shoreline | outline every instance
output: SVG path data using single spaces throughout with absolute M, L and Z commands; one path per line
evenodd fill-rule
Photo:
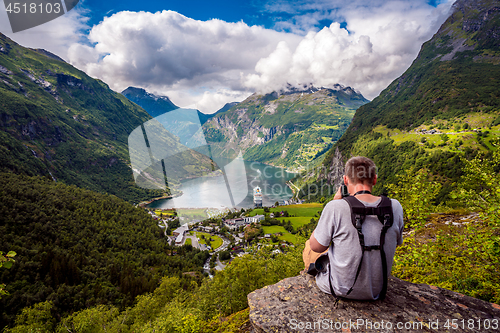
M 142 208 L 148 208 L 145 206 L 147 206 L 154 202 L 165 199 L 170 199 L 182 196 L 183 192 L 179 194 L 171 195 L 159 197 L 153 198 L 147 201 L 142 202 L 137 205 Z
M 164 196 L 153 198 L 149 200 L 142 202 L 137 206 L 147 209 L 152 209 L 148 206 L 155 202 L 162 200 L 171 199 L 183 196 L 182 190 L 178 193 L 171 195 Z M 283 177 L 285 173 L 287 174 L 297 174 L 297 172 L 289 171 L 286 167 L 282 166 L 278 166 L 257 161 L 244 161 L 250 163 L 258 163 L 262 165 L 272 167 L 281 170 Z M 206 177 L 210 178 L 217 177 L 222 175 L 220 168 L 214 172 L 208 175 L 200 177 L 189 177 L 185 178 L 181 181 L 188 181 L 193 179 Z M 287 200 L 293 199 L 296 195 L 296 189 L 289 183 L 293 178 L 285 181 L 285 185 L 292 193 L 291 197 L 286 199 Z M 178 207 L 172 209 L 220 209 L 220 207 Z M 246 208 L 246 207 L 240 206 Z
M 301 172 L 299 171 L 294 171 L 285 166 L 277 165 L 270 164 L 257 161 L 246 161 L 252 163 L 254 162 L 259 163 L 264 165 L 273 167 L 282 169 L 283 170 L 287 173 L 298 174 Z
M 184 194 L 182 191 L 178 191 L 180 192 L 172 195 L 171 195 L 153 198 L 149 200 L 139 203 L 138 206 L 144 208 L 148 208 L 146 207 L 154 202 L 165 199 L 170 199 L 179 197 L 183 195 Z M 221 174 L 220 170 L 216 170 L 214 173 L 218 173 L 217 171 L 219 171 L 220 174 L 219 175 L 218 175 L 212 174 L 214 175 L 209 174 L 201 177 L 208 177 L 210 178 L 220 176 L 220 175 Z M 181 182 L 183 181 L 187 181 L 198 178 L 202 178 L 200 177 L 196 177 L 192 176 L 194 177 L 187 177 L 181 180 Z

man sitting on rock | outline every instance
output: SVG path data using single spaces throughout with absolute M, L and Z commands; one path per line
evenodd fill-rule
M 387 287 L 387 277 L 390 273 L 396 246 L 402 244 L 402 233 L 404 225 L 402 205 L 396 200 L 383 197 L 372 196 L 371 191 L 377 180 L 376 167 L 373 161 L 365 157 L 358 156 L 352 158 L 346 163 L 344 181 L 350 196 L 343 198 L 340 187 L 332 201 L 327 204 L 322 213 L 317 226 L 306 244 L 303 255 L 304 262 L 309 272 L 316 275 L 316 283 L 323 292 L 339 297 L 360 300 L 369 300 L 384 299 Z

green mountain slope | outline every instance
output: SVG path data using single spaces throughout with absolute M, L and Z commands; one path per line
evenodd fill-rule
M 128 136 L 136 128 L 151 118 L 144 110 L 128 100 L 120 94 L 114 92 L 103 82 L 91 78 L 84 73 L 44 52 L 25 49 L 0 33 L 0 170 L 30 175 L 43 175 L 50 178 L 96 191 L 110 193 L 131 201 L 137 201 L 166 194 L 164 191 L 144 190 L 135 185 L 129 159 L 128 144 Z M 191 164 L 197 164 L 199 155 L 193 152 L 189 158 Z M 188 176 L 197 176 L 199 172 L 192 172 Z M 208 166 L 211 162 L 202 158 L 206 162 Z M 171 141 L 176 138 L 164 138 Z
M 299 170 L 304 168 L 326 152 L 331 145 L 338 140 L 348 126 L 356 109 L 360 106 L 368 102 L 363 96 L 357 93 L 352 88 L 339 86 L 335 89 L 307 87 L 303 91 L 293 90 L 285 92 L 262 95 L 255 94 L 227 111 L 217 115 L 203 125 L 206 135 L 210 141 L 227 140 L 226 150 L 243 151 L 245 159 L 286 167 L 290 169 Z
M 0 332 L 8 324 L 12 325 L 14 317 L 25 307 L 48 300 L 54 304 L 53 314 L 55 318 L 93 305 L 102 304 L 112 305 L 122 309 L 132 304 L 137 295 L 153 291 L 164 276 L 180 276 L 184 287 L 189 286 L 193 279 L 181 272 L 198 272 L 198 278 L 202 276 L 202 266 L 209 253 L 186 247 L 170 247 L 165 239 L 163 232 L 147 212 L 111 195 L 100 194 L 39 177 L 30 177 L 0 172 L 0 213 L 2 221 L 0 225 L 0 251 L 16 251 L 15 262 L 11 269 L 0 269 L 0 281 L 6 284 L 9 295 L 0 297 Z M 178 255 L 171 256 L 171 250 L 176 250 Z
M 406 72 L 371 102 L 358 109 L 349 128 L 339 141 L 329 152 L 324 161 L 324 168 L 333 172 L 323 172 L 308 180 L 339 185 L 343 164 L 351 155 L 365 155 L 373 158 L 379 167 L 379 183 L 376 190 L 382 193 L 384 184 L 395 181 L 395 175 L 413 166 L 417 168 L 427 167 L 444 185 L 439 200 L 444 200 L 452 185 L 459 177 L 462 169 L 461 156 L 470 157 L 480 151 L 485 153 L 497 148 L 500 132 L 500 55 L 500 2 L 488 0 L 473 1 L 469 0 L 459 0 L 454 5 L 452 14 L 430 41 L 424 44 L 417 58 Z

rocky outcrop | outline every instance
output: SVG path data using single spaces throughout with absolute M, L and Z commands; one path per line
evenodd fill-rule
M 336 188 L 342 184 L 342 178 L 344 174 L 344 163 L 343 157 L 338 147 L 337 147 L 333 155 L 332 161 L 327 171 L 326 175 L 325 175 L 320 178 L 326 178 L 328 184 L 332 185 Z
M 0 65 L 0 73 L 2 73 L 8 75 L 13 75 L 13 72 L 4 67 Z
M 254 120 L 249 120 L 246 114 L 247 109 L 237 109 L 236 112 L 238 115 L 238 121 L 235 125 L 227 115 L 213 118 L 209 120 L 207 124 L 220 131 L 228 138 L 230 142 L 238 142 L 241 149 L 245 150 L 256 145 L 260 145 L 272 140 L 277 135 L 282 134 L 281 126 L 276 126 L 269 128 L 264 127 Z M 238 126 L 242 127 L 240 131 L 238 131 Z
M 5 45 L 0 45 L 0 52 L 6 55 L 8 55 L 12 47 L 7 43 L 3 44 Z
M 58 86 L 60 86 L 64 88 L 62 89 L 68 90 L 69 87 L 80 89 L 84 91 L 93 93 L 92 89 L 86 85 L 84 83 L 82 80 L 73 76 L 60 73 L 59 73 L 57 74 L 56 74 Z
M 322 292 L 316 285 L 314 278 L 308 275 L 302 275 L 285 279 L 275 284 L 255 291 L 248 295 L 250 310 L 250 320 L 256 332 L 424 332 L 481 332 L 496 331 L 500 329 L 500 306 L 437 287 L 420 284 L 412 284 L 391 276 L 386 299 L 382 301 L 361 301 L 341 300 L 336 304 L 333 297 Z

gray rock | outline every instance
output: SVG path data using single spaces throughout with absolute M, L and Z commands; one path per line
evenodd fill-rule
M 256 332 L 381 332 L 471 332 L 496 331 L 500 330 L 500 306 L 434 286 L 415 284 L 391 277 L 386 299 L 382 301 L 362 301 L 340 300 L 336 305 L 334 297 L 322 292 L 316 285 L 314 278 L 308 275 L 302 275 L 285 279 L 275 284 L 255 291 L 248 295 L 250 310 L 250 320 Z M 490 330 L 485 329 L 485 325 L 490 327 Z
M 338 147 L 336 147 L 335 151 L 332 158 L 332 161 L 328 170 L 324 169 L 320 170 L 320 174 L 319 179 L 327 179 L 327 184 L 333 185 L 335 191 L 342 183 L 343 179 L 344 172 L 345 174 L 344 167 L 345 161 Z
M 4 67 L 0 65 L 0 73 L 2 73 L 8 75 L 12 75 L 13 73 L 13 72 Z

